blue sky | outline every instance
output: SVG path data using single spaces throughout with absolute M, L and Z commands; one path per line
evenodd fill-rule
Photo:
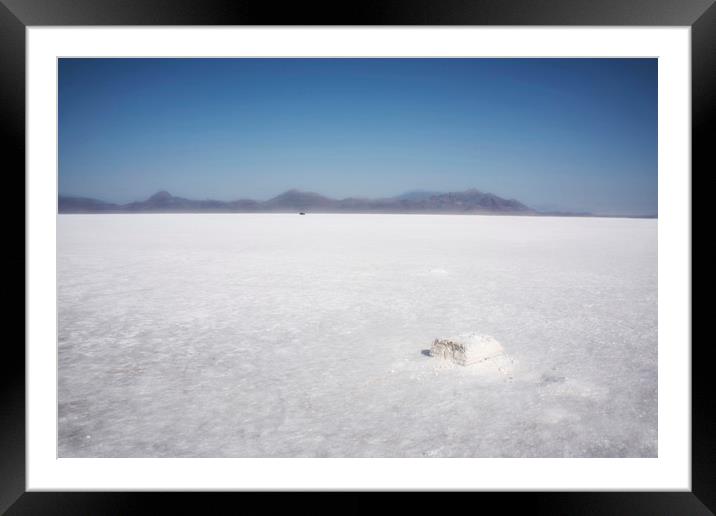
M 474 188 L 519 200 L 536 208 L 587 211 L 605 214 L 655 214 L 657 210 L 657 59 L 59 59 L 59 193 L 86 196 L 116 202 L 142 200 L 160 189 L 188 198 L 228 200 L 242 198 L 266 199 L 292 187 L 332 196 L 392 196 L 411 190 L 455 191 Z

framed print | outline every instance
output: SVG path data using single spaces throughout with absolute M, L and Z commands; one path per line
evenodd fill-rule
M 2 1 L 3 117 L 8 154 L 25 173 L 25 343 L 13 347 L 13 372 L 3 379 L 3 407 L 10 416 L 3 434 L 3 509 L 16 514 L 66 507 L 131 507 L 150 491 L 425 491 L 516 492 L 539 513 L 600 507 L 603 512 L 708 514 L 714 507 L 707 346 L 691 339 L 691 170 L 708 164 L 716 13 L 709 2 L 626 4 L 557 3 L 538 9 L 520 2 L 366 8 L 350 17 L 329 11 L 265 12 L 252 3 L 184 3 L 184 10 L 147 3 L 144 12 L 112 5 Z M 90 495 L 81 491 L 126 491 Z

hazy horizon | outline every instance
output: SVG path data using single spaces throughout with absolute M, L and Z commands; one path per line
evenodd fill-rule
M 142 200 L 163 189 L 178 197 L 226 201 L 244 198 L 266 200 L 292 188 L 332 197 L 391 197 L 417 190 L 444 192 L 475 189 L 522 202 L 536 209 L 632 215 L 657 214 L 657 59 L 77 59 L 59 59 L 59 194 L 88 197 L 121 204 Z
M 607 214 L 582 211 L 576 211 L 563 210 L 558 206 L 546 204 L 540 205 L 531 205 L 527 207 L 543 213 L 586 214 L 600 216 L 619 216 L 643 218 L 653 218 L 658 216 L 657 212 L 651 213 L 613 213 Z M 298 192 L 306 194 L 315 194 L 338 201 L 345 200 L 351 198 L 357 199 L 357 196 L 335 197 L 327 196 L 319 192 L 304 190 L 297 188 L 289 188 L 289 189 L 279 192 L 266 198 L 259 199 L 246 197 L 238 197 L 223 199 L 218 199 L 213 197 L 197 198 L 186 198 L 193 201 L 215 201 L 228 202 L 244 200 L 252 200 L 260 202 L 266 202 L 290 192 Z M 373 198 L 365 197 L 361 197 L 361 199 L 368 200 L 391 199 L 403 197 L 408 198 L 413 195 L 427 194 L 436 195 L 462 192 L 448 192 L 430 191 L 417 189 L 415 190 L 408 190 L 396 194 Z M 120 206 L 136 202 L 143 202 L 148 200 L 158 194 L 168 193 L 173 197 L 185 197 L 176 195 L 166 190 L 159 190 L 143 197 L 126 202 L 115 202 Z M 59 193 L 59 198 L 86 198 L 82 196 L 76 196 L 71 194 Z M 89 198 L 100 201 L 111 202 L 101 198 Z M 475 188 L 470 188 L 463 191 L 474 190 L 480 190 Z M 506 200 L 512 200 L 511 198 L 501 197 Z M 482 192 L 485 193 L 494 193 L 492 192 Z

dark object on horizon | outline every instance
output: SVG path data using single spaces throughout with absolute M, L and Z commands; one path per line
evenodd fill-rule
M 169 192 L 161 191 L 153 195 L 146 200 L 121 205 L 108 203 L 94 199 L 60 196 L 58 204 L 59 213 L 193 213 L 202 212 L 225 213 L 267 212 L 290 213 L 300 212 L 304 214 L 308 211 L 320 213 L 462 213 L 538 214 L 538 212 L 513 199 L 505 199 L 490 193 L 484 193 L 473 188 L 462 192 L 437 193 L 431 192 L 413 192 L 394 197 L 377 199 L 357 198 L 334 199 L 315 193 L 292 189 L 266 201 L 257 201 L 249 199 L 241 199 L 233 201 L 195 200 L 172 196 Z
M 305 212 L 300 212 L 299 215 L 305 215 Z

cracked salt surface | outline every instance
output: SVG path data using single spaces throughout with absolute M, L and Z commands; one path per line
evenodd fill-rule
M 61 215 L 58 220 L 59 456 L 73 457 L 655 457 L 657 448 L 657 299 L 656 220 L 625 219 L 393 215 Z M 473 366 L 441 365 L 426 354 L 436 337 L 477 332 L 492 336 L 502 344 L 513 368 L 510 375 L 485 374 Z

